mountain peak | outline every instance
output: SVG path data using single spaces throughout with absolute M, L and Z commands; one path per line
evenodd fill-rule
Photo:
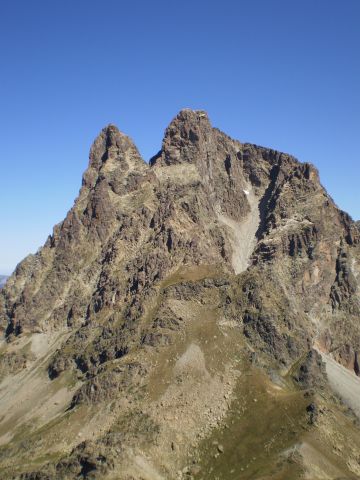
M 106 147 L 108 148 L 115 147 L 121 150 L 127 150 L 129 147 L 134 146 L 134 143 L 130 137 L 121 131 L 119 129 L 115 124 L 110 123 L 102 129 L 99 135 L 100 137 L 103 136 L 106 142 Z
M 109 151 L 111 151 L 116 153 L 118 157 L 121 157 L 127 150 L 136 148 L 132 140 L 127 135 L 123 133 L 113 124 L 109 124 L 101 130 L 100 134 L 96 138 L 90 150 L 90 164 L 95 167 L 98 167 L 110 157 Z
M 177 120 L 183 121 L 187 121 L 203 119 L 207 119 L 208 122 L 209 120 L 208 115 L 206 111 L 204 110 L 195 110 L 188 108 L 182 108 L 176 116 L 174 120 L 179 119 Z
M 115 124 L 109 124 L 102 129 L 100 133 L 96 138 L 91 147 L 89 157 L 89 165 L 83 177 L 83 185 L 93 186 L 100 171 L 105 175 L 112 172 L 118 171 L 125 172 L 129 170 L 138 170 L 142 171 L 146 165 L 132 139 L 127 135 L 120 131 Z
M 212 129 L 208 115 L 205 111 L 200 110 L 182 109 L 170 123 L 166 130 L 163 143 L 166 145 L 168 143 L 174 143 L 175 139 L 181 139 L 184 143 L 189 142 L 195 144 Z
M 193 163 L 196 153 L 204 147 L 213 130 L 206 112 L 202 110 L 192 110 L 187 108 L 181 110 L 166 128 L 161 150 L 158 155 L 151 159 L 150 165 L 171 165 L 181 163 Z

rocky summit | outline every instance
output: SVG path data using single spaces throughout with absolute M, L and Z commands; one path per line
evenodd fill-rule
M 131 139 L 112 124 L 103 129 L 93 144 L 79 195 L 64 221 L 57 225 L 42 248 L 21 262 L 0 293 L 0 325 L 3 337 L 0 353 L 0 479 L 9 480 L 99 479 L 104 480 L 175 480 L 360 479 L 360 227 L 350 216 L 339 209 L 321 185 L 316 167 L 279 151 L 236 141 L 212 126 L 205 111 L 182 110 L 166 129 L 161 150 L 146 164 Z

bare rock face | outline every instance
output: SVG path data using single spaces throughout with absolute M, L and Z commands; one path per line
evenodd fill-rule
M 349 387 L 359 381 L 360 323 L 360 228 L 347 214 L 339 210 L 321 184 L 315 167 L 284 153 L 237 141 L 212 127 L 204 111 L 182 110 L 166 129 L 161 151 L 146 164 L 130 138 L 111 125 L 104 128 L 93 144 L 79 195 L 64 221 L 57 226 L 40 251 L 21 262 L 0 293 L 0 324 L 4 337 L 0 360 L 0 477 L 6 479 L 64 479 L 87 478 L 111 479 L 250 478 L 293 478 L 359 478 L 360 431 L 345 408 L 346 404 L 356 412 Z M 316 405 L 316 420 L 309 423 L 308 412 L 309 405 Z M 345 387 L 330 393 L 334 380 Z M 334 445 L 337 438 L 344 438 L 342 445 Z

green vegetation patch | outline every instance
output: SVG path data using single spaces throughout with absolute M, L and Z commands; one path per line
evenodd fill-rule
M 200 473 L 194 478 L 212 480 L 258 479 L 270 479 L 284 480 L 300 478 L 302 470 L 295 457 L 293 448 L 307 428 L 307 419 L 306 409 L 309 399 L 305 398 L 303 392 L 283 390 L 271 383 L 263 373 L 249 367 L 248 371 L 241 376 L 236 391 L 236 398 L 231 405 L 223 427 L 215 430 L 209 438 L 204 441 L 200 447 Z

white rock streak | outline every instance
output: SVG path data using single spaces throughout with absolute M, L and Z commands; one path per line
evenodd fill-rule
M 360 378 L 358 377 L 352 372 L 335 361 L 330 355 L 320 352 L 323 360 L 326 366 L 326 371 L 331 388 L 336 392 L 349 407 L 353 410 L 356 415 L 360 418 Z
M 260 215 L 258 205 L 258 200 L 252 190 L 243 190 L 247 195 L 251 210 L 245 219 L 240 222 L 238 222 L 222 214 L 218 213 L 218 220 L 229 229 L 230 236 L 230 240 L 232 247 L 232 265 L 236 274 L 238 274 L 246 270 L 249 265 L 249 260 L 256 244 L 256 239 L 255 235 L 260 223 Z

